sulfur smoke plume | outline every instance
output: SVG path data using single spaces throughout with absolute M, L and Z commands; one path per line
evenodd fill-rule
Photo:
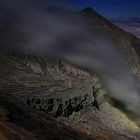
M 118 46 L 108 37 L 104 35 L 95 33 L 97 32 L 90 31 L 89 27 L 86 22 L 86 18 L 79 16 L 79 14 L 74 12 L 70 12 L 70 10 L 64 10 L 55 8 L 51 9 L 47 9 L 43 8 L 36 3 L 31 0 L 26 1 L 22 0 L 4 0 L 0 4 L 4 7 L 7 14 L 9 13 L 13 18 L 14 24 L 13 29 L 19 33 L 19 36 L 8 37 L 9 47 L 16 47 L 16 49 L 22 49 L 26 52 L 36 55 L 53 57 L 58 58 L 64 58 L 64 59 L 91 71 L 99 74 L 105 86 L 108 91 L 110 97 L 123 103 L 125 110 L 136 118 L 140 118 L 140 110 L 139 112 L 140 104 L 140 99 L 139 86 L 138 82 L 129 72 L 127 63 L 123 57 L 122 53 Z

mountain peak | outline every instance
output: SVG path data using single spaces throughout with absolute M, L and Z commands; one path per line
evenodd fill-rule
M 94 8 L 88 7 L 85 8 L 81 11 L 91 13 L 95 12 L 96 11 L 92 9 Z
M 88 11 L 93 11 L 93 8 L 89 7 L 87 7 L 83 10 Z

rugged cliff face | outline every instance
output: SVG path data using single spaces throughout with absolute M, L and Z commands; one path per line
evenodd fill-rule
M 9 49 L 1 48 L 0 53 L 0 120 L 0 138 L 3 140 L 12 140 L 37 139 L 48 139 L 52 140 L 57 139 L 65 140 L 78 139 L 78 140 L 85 139 L 99 139 L 103 140 L 108 139 L 131 140 L 140 138 L 140 130 L 134 121 L 129 119 L 124 113 L 114 106 L 114 103 L 107 93 L 106 89 L 103 85 L 99 75 L 87 71 L 62 59 L 56 60 L 51 60 L 47 58 L 27 55 L 18 51 L 12 51 Z M 78 14 L 84 15 L 87 19 L 89 24 L 89 28 L 98 34 L 103 34 L 117 44 L 117 46 L 121 48 L 129 65 L 130 72 L 140 79 L 139 51 L 140 41 L 132 35 L 123 31 L 103 18 L 90 8 L 87 8 Z M 2 35 L 1 40 L 1 45 L 5 44 Z M 5 33 L 5 29 L 1 29 L 2 33 Z

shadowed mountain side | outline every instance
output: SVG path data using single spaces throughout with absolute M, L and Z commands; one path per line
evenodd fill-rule
M 120 38 L 122 37 L 122 39 L 124 39 L 129 40 L 133 48 L 134 47 L 136 50 L 136 52 L 140 58 L 140 39 L 136 37 L 136 36 L 129 32 L 124 31 L 123 29 L 112 23 L 108 20 L 99 14 L 91 8 L 89 7 L 88 7 L 86 8 L 82 11 L 80 13 L 86 17 L 89 17 L 86 19 L 89 19 L 89 22 L 91 26 L 95 26 L 93 25 L 99 26 L 103 28 L 103 26 L 106 31 L 107 32 L 109 32 L 106 34 L 110 34 L 116 37 L 116 41 L 117 41 L 117 37 L 114 35 L 117 35 L 119 39 Z
M 3 26 L 0 30 L 0 92 L 0 138 L 3 140 L 33 140 L 78 140 L 95 140 L 130 140 L 139 139 L 140 131 L 138 127 L 134 122 L 130 121 L 126 115 L 117 108 L 115 106 L 113 101 L 109 96 L 108 91 L 105 87 L 104 83 L 97 72 L 92 71 L 75 63 L 61 59 L 52 59 L 42 56 L 37 56 L 26 53 L 12 47 L 18 45 L 20 41 L 26 42 L 25 34 L 16 30 L 15 23 L 11 23 Z M 123 54 L 127 64 L 128 64 L 130 73 L 139 79 L 140 79 L 140 71 L 139 54 L 140 40 L 111 23 L 90 8 L 87 8 L 77 14 L 83 15 L 88 23 L 88 28 L 91 32 L 91 40 L 95 41 L 95 37 L 99 37 L 98 41 L 102 43 L 100 40 L 106 38 L 118 47 Z M 123 74 L 118 71 L 118 66 L 122 61 L 114 61 L 115 69 L 112 64 L 112 56 L 115 54 L 115 60 L 119 56 L 115 53 L 112 54 L 108 53 L 110 48 L 109 46 L 108 50 L 99 50 L 97 55 L 93 56 L 92 59 L 101 56 L 99 52 L 107 52 L 106 57 L 102 57 L 108 68 L 104 70 L 111 72 L 111 78 L 117 79 L 118 74 Z M 118 102 L 116 101 L 119 108 L 123 108 L 122 102 Z M 126 82 L 130 82 L 130 89 L 133 84 L 126 77 L 121 78 L 121 79 L 126 78 Z M 137 117 L 132 118 L 132 120 L 138 123 Z M 139 113 L 138 109 L 134 110 L 135 114 Z M 77 50 L 75 51 L 85 53 L 86 51 Z M 115 88 L 117 93 L 120 88 Z M 77 38 L 69 38 L 75 40 L 75 43 Z M 119 70 L 124 68 L 123 64 Z M 43 41 L 47 41 L 44 37 Z M 95 45 L 94 47 L 99 47 Z M 90 65 L 91 58 L 89 62 Z
M 112 140 L 116 139 L 123 140 L 134 140 L 131 138 L 125 138 L 126 136 L 116 134 L 110 131 L 100 130 L 96 131 L 92 137 L 86 135 L 86 130 L 77 124 L 74 128 L 67 126 L 62 123 L 50 118 L 45 114 L 30 110 L 26 105 L 19 101 L 18 102 L 19 99 L 12 96 L 6 93 L 0 92 L 0 139 L 3 140 L 54 140 L 104 140 L 108 139 Z
M 91 138 L 85 134 L 83 132 L 83 134 L 69 127 L 68 127 L 57 121 L 48 117 L 47 115 L 43 113 L 39 113 L 35 111 L 28 109 L 28 106 L 20 102 L 18 98 L 12 97 L 12 96 L 2 92 L 0 92 L 0 139 L 3 140 L 47 140 L 56 140 L 54 139 L 61 140 L 71 140 L 71 139 L 75 140 L 80 140 L 84 139 L 89 140 L 96 140 L 92 138 Z

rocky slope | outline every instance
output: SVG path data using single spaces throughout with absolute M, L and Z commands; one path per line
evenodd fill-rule
M 107 92 L 103 86 L 99 76 L 96 74 L 90 73 L 77 66 L 69 63 L 64 60 L 54 60 L 28 55 L 7 49 L 1 47 L 0 52 L 0 118 L 0 138 L 3 140 L 11 140 L 38 139 L 43 140 L 47 139 L 54 140 L 54 139 L 61 140 L 77 140 L 75 139 L 81 140 L 86 139 L 105 140 L 107 139 L 112 140 L 116 139 L 123 140 L 140 140 L 140 128 L 121 111 L 113 106 L 113 101 L 108 97 Z M 89 28 L 98 34 L 103 34 L 115 42 L 122 50 L 126 59 L 127 59 L 131 73 L 140 78 L 140 67 L 139 62 L 140 48 L 140 40 L 129 33 L 127 33 L 106 20 L 90 8 L 87 8 L 78 14 L 80 14 L 86 17 L 89 24 Z M 1 45 L 5 44 L 4 36 L 9 32 L 8 26 L 1 29 Z
M 73 139 L 74 140 L 76 139 L 81 140 L 81 139 L 94 140 L 94 138 L 87 136 L 86 133 L 82 133 L 75 130 L 70 127 L 68 127 L 60 122 L 57 122 L 56 120 L 49 118 L 46 114 L 37 112 L 30 109 L 17 98 L 11 96 L 6 93 L 1 92 L 0 105 L 1 106 L 0 111 L 0 139 L 3 140 L 51 140 L 69 140 Z

